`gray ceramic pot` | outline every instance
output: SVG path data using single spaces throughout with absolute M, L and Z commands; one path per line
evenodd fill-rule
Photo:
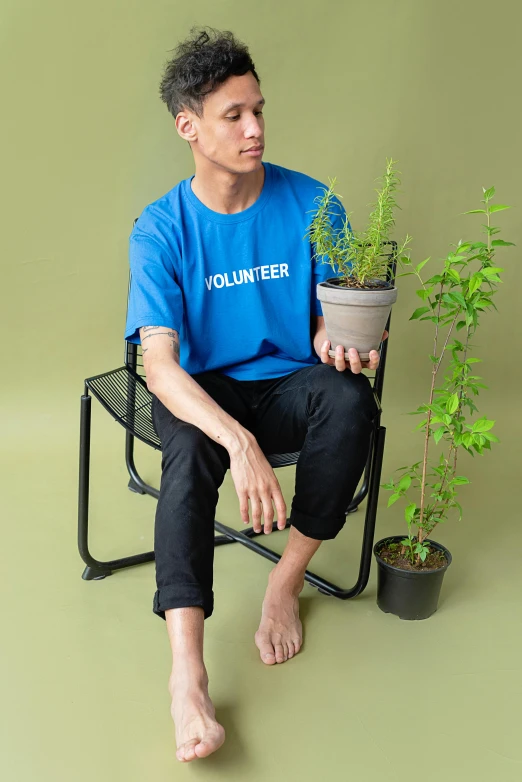
M 370 351 L 379 349 L 392 306 L 397 299 L 398 291 L 396 287 L 382 287 L 378 289 L 358 289 L 339 286 L 337 277 L 317 284 L 317 296 L 321 303 L 328 337 L 332 348 L 329 352 L 331 357 L 335 357 L 335 346 L 342 345 L 345 349 L 345 359 L 349 358 L 347 351 L 351 348 L 356 348 L 362 361 L 368 361 Z M 370 280 L 385 285 L 384 281 Z

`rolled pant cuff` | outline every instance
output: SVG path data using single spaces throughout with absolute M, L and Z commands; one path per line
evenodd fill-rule
M 204 619 L 208 618 L 212 615 L 214 606 L 214 595 L 213 591 L 207 594 L 203 593 L 199 585 L 195 584 L 189 584 L 180 586 L 174 585 L 162 587 L 155 592 L 153 600 L 153 612 L 160 617 L 166 620 L 165 611 L 171 609 L 198 606 L 202 607 L 204 611 Z
M 325 540 L 334 539 L 339 533 L 343 527 L 346 521 L 346 517 L 344 514 L 337 519 L 327 518 L 322 518 L 306 514 L 292 507 L 290 518 L 290 523 L 300 532 L 307 537 L 318 540 Z

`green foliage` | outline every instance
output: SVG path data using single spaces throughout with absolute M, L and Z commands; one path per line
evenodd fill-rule
M 323 195 L 318 195 L 315 200 L 318 205 L 308 229 L 305 235 L 309 237 L 314 249 L 313 258 L 319 262 L 328 263 L 336 274 L 343 274 L 343 284 L 364 286 L 367 280 L 376 279 L 386 280 L 390 258 L 383 253 L 394 225 L 393 210 L 397 206 L 393 195 L 400 181 L 393 167 L 396 161 L 388 160 L 381 190 L 377 190 L 378 196 L 369 217 L 369 225 L 365 231 L 355 231 L 350 228 L 349 219 L 351 213 L 343 218 L 342 229 L 333 229 L 332 219 L 341 214 L 334 209 L 337 205 L 335 199 L 343 198 L 334 191 L 337 178 L 331 179 L 329 188 L 323 188 Z M 397 254 L 401 255 L 411 239 L 408 235 Z
M 401 541 L 405 553 L 413 564 L 424 561 L 427 554 L 425 540 L 439 523 L 445 522 L 451 509 L 458 509 L 458 520 L 462 519 L 462 508 L 457 499 L 456 487 L 470 483 L 466 477 L 455 473 L 459 448 L 474 457 L 475 453 L 481 455 L 500 440 L 490 432 L 495 422 L 483 416 L 471 424 L 466 420 L 465 407 L 471 416 L 477 409 L 473 400 L 479 393 L 479 388 L 487 388 L 472 371 L 472 365 L 482 360 L 467 355 L 483 311 L 495 306 L 492 299 L 501 280 L 499 274 L 505 270 L 493 264 L 496 247 L 514 246 L 512 242 L 490 238 L 501 230 L 490 225 L 490 215 L 510 207 L 503 205 L 488 205 L 495 193 L 495 187 L 484 191 L 485 209 L 472 210 L 463 214 L 486 214 L 488 223 L 483 225 L 488 242 L 459 242 L 456 248 L 448 254 L 442 271 L 423 281 L 418 273 L 430 259 L 426 259 L 411 270 L 397 276 L 417 275 L 423 287 L 415 292 L 427 304 L 415 310 L 409 320 L 431 321 L 435 325 L 433 354 L 428 355 L 433 368 L 429 401 L 408 414 L 425 416 L 414 430 L 424 429 L 424 459 L 412 465 L 398 468 L 399 477 L 380 486 L 393 492 L 388 501 L 388 508 L 403 496 L 408 503 L 405 509 L 405 519 L 408 526 L 408 537 Z M 448 453 L 441 453 L 437 464 L 431 463 L 428 456 L 431 437 L 437 445 L 442 442 Z M 451 357 L 442 387 L 435 387 L 435 380 L 446 350 Z M 420 501 L 408 502 L 407 493 L 414 490 L 420 494 Z M 410 257 L 402 256 L 398 259 L 402 267 L 412 268 Z M 465 339 L 450 338 L 454 331 L 465 329 Z M 449 327 L 439 352 L 439 345 L 443 338 L 440 333 L 445 325 Z M 471 268 L 473 262 L 477 262 L 478 268 Z M 429 500 L 425 494 L 430 490 Z

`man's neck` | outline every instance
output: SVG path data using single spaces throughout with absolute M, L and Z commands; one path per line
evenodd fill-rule
M 253 172 L 242 174 L 233 174 L 222 169 L 213 168 L 209 171 L 197 166 L 195 175 L 191 183 L 192 190 L 199 200 L 208 208 L 219 213 L 228 214 L 233 214 L 243 211 L 253 205 L 259 197 L 263 188 L 265 175 L 264 166 Z

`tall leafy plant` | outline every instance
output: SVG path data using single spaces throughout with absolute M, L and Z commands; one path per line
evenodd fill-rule
M 459 521 L 462 517 L 462 506 L 457 500 L 457 487 L 469 483 L 468 478 L 457 473 L 457 458 L 461 449 L 471 455 L 481 455 L 499 440 L 491 431 L 495 422 L 484 415 L 471 424 L 467 417 L 478 410 L 472 398 L 477 397 L 480 388 L 487 388 L 473 372 L 473 365 L 482 360 L 468 355 L 483 312 L 495 306 L 493 299 L 501 282 L 500 274 L 504 269 L 494 264 L 495 251 L 501 247 L 514 246 L 512 242 L 491 238 L 501 230 L 491 224 L 491 215 L 510 206 L 490 203 L 495 193 L 495 188 L 483 189 L 485 207 L 463 213 L 486 215 L 487 223 L 483 225 L 488 241 L 460 242 L 448 255 L 442 271 L 423 281 L 419 273 L 430 257 L 400 276 L 416 275 L 423 286 L 415 292 L 425 303 L 413 312 L 409 320 L 429 321 L 434 324 L 433 352 L 429 356 L 432 366 L 431 386 L 428 401 L 409 414 L 425 416 L 415 430 L 424 429 L 424 448 L 423 459 L 408 467 L 396 468 L 402 475 L 381 486 L 393 492 L 388 502 L 388 507 L 401 498 L 406 498 L 405 518 L 408 525 L 408 537 L 401 541 L 401 552 L 414 565 L 420 566 L 429 552 L 427 539 L 438 525 L 446 521 L 451 510 L 457 509 Z M 441 363 L 446 353 L 451 354 L 451 360 L 442 385 L 436 386 Z M 432 464 L 429 458 L 429 447 L 432 442 L 444 445 L 439 458 Z M 413 267 L 409 256 L 399 256 L 402 268 Z M 409 502 L 411 490 L 416 491 L 420 498 Z

